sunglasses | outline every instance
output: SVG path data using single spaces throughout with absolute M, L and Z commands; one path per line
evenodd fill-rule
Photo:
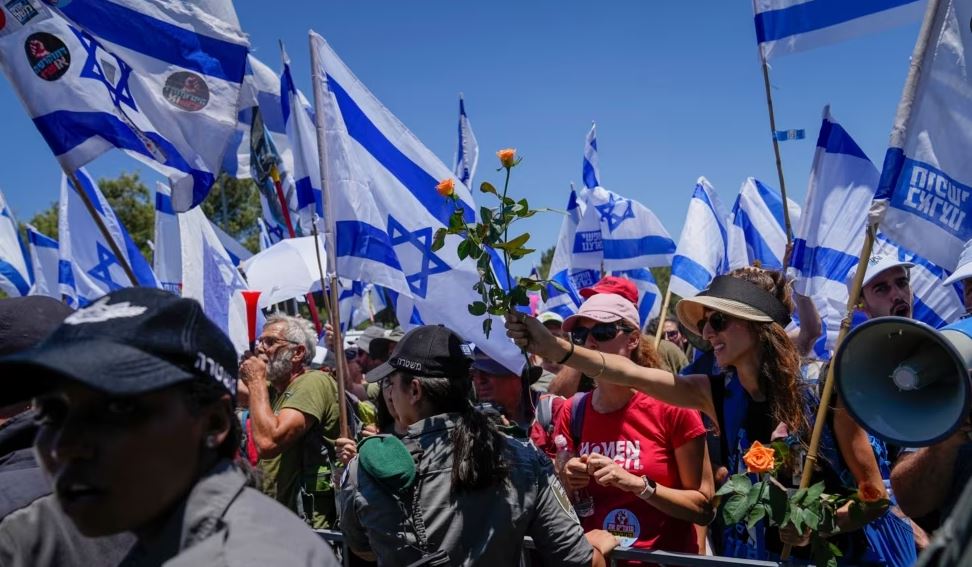
M 588 336 L 592 336 L 596 342 L 605 342 L 613 339 L 621 332 L 628 333 L 633 331 L 634 329 L 625 325 L 618 324 L 616 321 L 611 323 L 599 323 L 589 328 L 583 327 L 576 327 L 570 332 L 571 340 L 575 345 L 582 345 L 586 343 Z
M 704 335 L 703 330 L 707 323 L 711 326 L 712 330 L 717 333 L 724 331 L 735 318 L 720 312 L 712 312 L 712 313 L 700 319 L 697 326 L 699 335 Z
M 665 334 L 666 338 L 670 339 L 677 338 L 680 334 L 678 330 L 672 330 L 668 331 L 665 331 Z

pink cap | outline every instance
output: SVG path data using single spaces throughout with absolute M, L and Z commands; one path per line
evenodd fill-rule
M 562 329 L 567 332 L 571 331 L 580 318 L 588 318 L 598 322 L 614 322 L 622 319 L 638 329 L 639 314 L 634 304 L 622 296 L 611 293 L 598 293 L 588 298 L 581 306 L 579 311 L 565 320 Z

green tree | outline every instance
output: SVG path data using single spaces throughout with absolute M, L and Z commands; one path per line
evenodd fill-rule
M 549 271 L 555 251 L 555 247 L 550 247 L 543 251 L 540 256 L 540 263 L 538 267 L 539 274 L 541 278 L 546 279 L 549 277 Z

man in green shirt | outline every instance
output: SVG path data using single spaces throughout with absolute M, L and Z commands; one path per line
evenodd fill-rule
M 330 464 L 339 430 L 339 416 L 337 386 L 335 380 L 324 372 L 308 369 L 315 352 L 316 334 L 308 322 L 300 318 L 274 314 L 268 319 L 258 340 L 255 353 L 247 353 L 240 367 L 240 377 L 249 391 L 249 405 L 252 436 L 260 457 L 259 468 L 263 476 L 263 492 L 287 506 L 315 528 L 334 527 L 336 514 Z

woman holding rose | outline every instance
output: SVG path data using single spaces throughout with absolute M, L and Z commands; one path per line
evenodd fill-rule
M 636 366 L 629 359 L 579 347 L 553 337 L 536 321 L 515 313 L 507 316 L 508 335 L 520 346 L 543 357 L 556 360 L 606 382 L 632 387 L 667 403 L 702 410 L 718 427 L 724 460 L 730 474 L 747 472 L 753 464 L 757 470 L 767 464 L 768 453 L 757 449 L 779 439 L 789 444 L 791 458 L 776 471 L 777 480 L 786 485 L 797 487 L 818 401 L 810 387 L 800 382 L 799 356 L 785 330 L 794 306 L 783 274 L 758 268 L 742 268 L 714 279 L 708 288 L 696 296 L 680 301 L 675 307 L 680 321 L 687 329 L 694 329 L 712 345 L 716 363 L 725 371 L 715 375 L 676 376 L 662 370 Z M 884 498 L 883 483 L 867 437 L 839 431 L 836 438 L 855 440 L 838 449 L 833 431 L 827 427 L 823 438 L 814 478 L 824 481 L 828 493 L 840 492 L 853 485 L 879 487 Z M 902 520 L 882 510 L 872 511 L 870 518 L 879 524 L 876 528 L 839 537 L 835 542 L 844 554 L 843 560 L 857 564 L 896 564 L 895 556 L 908 546 L 904 529 L 910 530 Z M 760 522 L 750 530 L 744 523 L 726 527 L 715 543 L 720 555 L 758 559 L 777 559 L 784 543 L 806 547 L 808 536 L 791 529 L 775 530 Z M 840 532 L 849 532 L 863 527 L 852 519 L 849 506 L 844 506 L 837 513 Z M 808 557 L 808 548 L 793 550 L 796 557 Z M 757 450 L 744 458 L 754 445 Z

